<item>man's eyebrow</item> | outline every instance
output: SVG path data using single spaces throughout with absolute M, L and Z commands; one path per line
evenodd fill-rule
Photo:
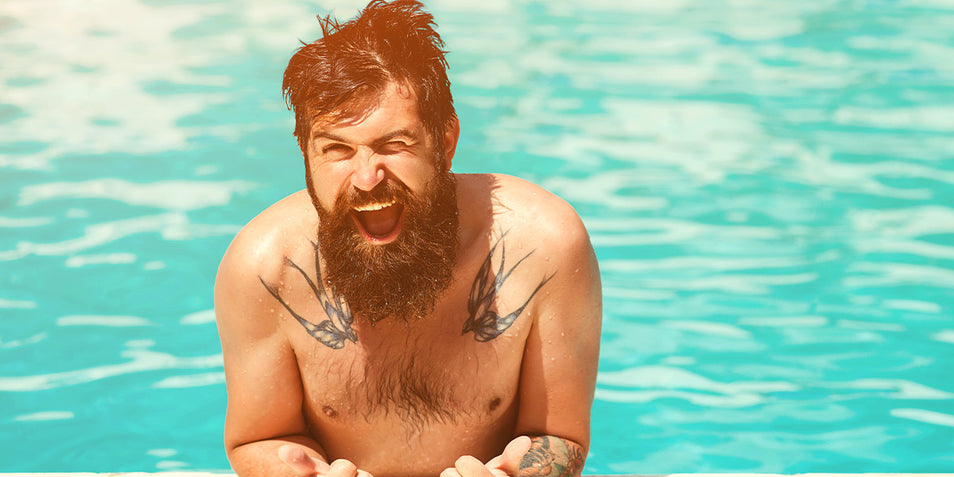
M 417 140 L 418 138 L 417 134 L 410 130 L 405 128 L 401 128 L 390 132 L 374 140 L 371 144 L 377 146 L 388 142 L 397 137 L 406 137 L 413 140 Z M 350 143 L 351 141 L 347 139 L 329 132 L 318 130 L 312 136 L 312 140 L 323 138 L 338 142 L 346 143 Z
M 412 140 L 417 140 L 417 135 L 412 131 L 405 128 L 402 128 L 386 134 L 381 137 L 377 139 L 372 143 L 375 145 L 380 145 L 388 142 L 398 137 L 405 137 Z
M 316 131 L 312 136 L 312 140 L 320 138 L 325 138 L 330 140 L 339 142 L 348 143 L 348 140 L 342 137 L 323 131 Z

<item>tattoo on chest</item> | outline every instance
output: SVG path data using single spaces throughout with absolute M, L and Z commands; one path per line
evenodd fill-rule
M 468 318 L 464 325 L 462 333 L 473 332 L 475 340 L 482 342 L 490 341 L 498 336 L 508 329 L 528 305 L 537 292 L 551 279 L 554 275 L 545 276 L 522 305 L 512 312 L 501 317 L 496 310 L 492 310 L 498 294 L 513 271 L 525 260 L 532 255 L 533 251 L 528 253 L 518 260 L 508 270 L 505 263 L 506 259 L 504 240 L 505 232 L 493 245 L 479 270 L 472 286 L 467 305 L 468 311 Z M 495 273 L 493 264 L 499 254 L 499 265 Z
M 306 319 L 295 311 L 291 307 L 280 295 L 276 287 L 267 283 L 259 276 L 260 281 L 268 291 L 305 329 L 309 334 L 324 345 L 334 349 L 344 348 L 346 341 L 357 342 L 357 336 L 352 326 L 353 317 L 346 303 L 338 296 L 329 297 L 323 286 L 315 285 L 322 283 L 321 270 L 317 243 L 311 243 L 315 249 L 315 266 L 316 280 L 312 281 L 305 271 L 296 263 L 285 257 L 285 264 L 296 270 L 305 280 L 328 318 L 316 324 Z
M 579 476 L 582 470 L 585 459 L 583 448 L 577 444 L 560 438 L 547 436 L 533 437 L 531 447 L 523 457 L 521 461 L 518 475 L 522 477 L 529 476 L 566 477 Z

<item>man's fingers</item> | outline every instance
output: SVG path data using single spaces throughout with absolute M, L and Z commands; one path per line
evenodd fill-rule
M 512 458 L 521 459 L 530 449 L 532 445 L 532 441 L 530 437 L 526 436 L 520 436 L 509 442 L 503 453 L 505 460 L 509 456 Z
M 313 476 L 327 469 L 327 464 L 310 457 L 301 446 L 294 444 L 287 444 L 282 446 L 278 450 L 278 456 L 284 462 L 299 476 Z
M 502 454 L 489 461 L 486 467 L 499 469 L 508 475 L 516 475 L 519 470 L 520 464 L 524 456 L 529 450 L 532 444 L 531 439 L 527 436 L 519 436 L 511 441 L 505 448 Z
M 455 468 L 461 477 L 493 477 L 493 475 L 484 465 L 481 461 L 474 457 L 470 456 L 461 456 L 455 463 Z
M 448 467 L 443 471 L 441 472 L 440 477 L 462 477 L 460 473 L 454 468 L 452 467 Z
M 330 468 L 324 475 L 327 477 L 359 477 L 359 472 L 355 464 L 345 459 L 337 459 L 330 464 Z
M 310 457 L 301 446 L 294 444 L 287 444 L 282 446 L 278 450 L 278 455 L 280 459 L 293 469 L 296 474 L 303 477 L 313 477 L 317 476 L 328 477 L 373 477 L 370 473 L 360 470 L 350 461 L 343 459 L 339 459 L 329 464 L 317 459 Z

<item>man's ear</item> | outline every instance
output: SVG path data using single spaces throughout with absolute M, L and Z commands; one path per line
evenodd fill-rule
M 455 114 L 448 122 L 447 126 L 445 129 L 443 145 L 444 149 L 444 161 L 445 170 L 449 171 L 450 170 L 453 158 L 456 151 L 460 131 L 458 118 Z

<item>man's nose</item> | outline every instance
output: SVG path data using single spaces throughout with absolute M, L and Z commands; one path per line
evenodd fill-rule
M 382 158 L 369 147 L 359 147 L 354 159 L 355 163 L 355 169 L 351 180 L 352 186 L 359 190 L 370 191 L 381 182 L 385 179 L 385 173 L 381 159 Z

